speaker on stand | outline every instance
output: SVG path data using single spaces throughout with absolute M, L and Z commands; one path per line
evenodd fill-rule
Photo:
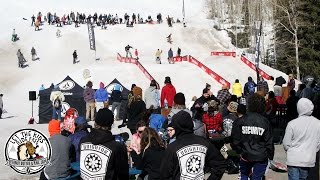
M 32 116 L 29 120 L 28 124 L 34 124 L 33 109 L 33 101 L 37 100 L 36 99 L 36 91 L 29 91 L 29 101 L 32 101 Z

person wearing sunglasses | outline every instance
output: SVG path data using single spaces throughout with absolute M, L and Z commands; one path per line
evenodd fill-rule
M 143 121 L 139 121 L 136 126 L 136 134 L 135 132 L 132 136 L 132 139 L 130 144 L 127 148 L 127 150 L 130 154 L 132 158 L 132 160 L 136 165 L 137 160 L 137 156 L 141 153 L 140 148 L 140 146 L 141 136 L 143 132 L 146 127 L 146 123 Z
M 168 126 L 167 131 L 169 137 L 169 141 L 168 144 L 170 144 L 176 140 L 175 131 L 174 127 L 173 129 L 171 122 Z

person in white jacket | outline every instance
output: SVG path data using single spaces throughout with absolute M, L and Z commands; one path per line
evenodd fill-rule
M 157 88 L 157 84 L 155 80 L 151 80 L 150 87 L 145 90 L 144 99 L 144 101 L 146 105 L 146 109 L 150 109 L 151 106 L 153 106 L 153 109 L 159 109 L 160 105 L 160 93 L 158 89 Z
M 285 135 L 283 141 L 283 145 L 287 155 L 287 159 L 286 163 L 288 167 L 288 180 L 298 180 L 307 179 L 309 170 L 310 168 L 315 166 L 316 158 L 316 154 L 319 150 L 320 146 L 320 120 L 319 120 L 311 115 L 314 109 L 314 105 L 309 99 L 305 98 L 301 98 L 297 104 L 297 109 L 299 117 L 289 122 L 286 128 Z
M 63 94 L 60 90 L 58 85 L 56 85 L 52 91 L 50 97 L 50 101 L 51 101 L 53 106 L 53 110 L 52 119 L 61 120 L 62 120 L 61 116 L 62 102 L 65 101 L 65 98 Z

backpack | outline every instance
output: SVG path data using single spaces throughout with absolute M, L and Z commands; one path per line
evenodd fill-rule
M 254 94 L 255 92 L 255 84 L 253 82 L 249 82 L 248 85 L 248 93 L 250 94 Z
M 53 106 L 57 109 L 59 109 L 61 106 L 61 101 L 59 97 L 60 96 L 56 97 L 56 99 L 54 101 Z

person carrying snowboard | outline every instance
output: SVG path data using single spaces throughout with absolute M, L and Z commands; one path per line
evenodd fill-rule
M 73 55 L 73 64 L 77 63 L 78 62 L 80 61 L 77 61 L 77 56 L 78 58 L 77 52 L 78 51 L 74 50 Z
M 156 58 L 156 63 L 161 64 L 161 58 L 162 50 L 160 50 L 158 49 L 155 54 Z
M 32 47 L 31 52 L 32 57 L 32 61 L 34 61 L 38 59 L 37 56 L 36 51 L 34 47 Z
M 173 64 L 174 63 L 173 56 L 173 52 L 171 48 L 170 48 L 168 52 L 168 60 L 169 64 Z
M 132 58 L 132 55 L 130 51 L 130 48 L 132 48 L 132 46 L 128 45 L 125 47 L 126 55 L 127 59 L 130 54 L 130 58 Z

